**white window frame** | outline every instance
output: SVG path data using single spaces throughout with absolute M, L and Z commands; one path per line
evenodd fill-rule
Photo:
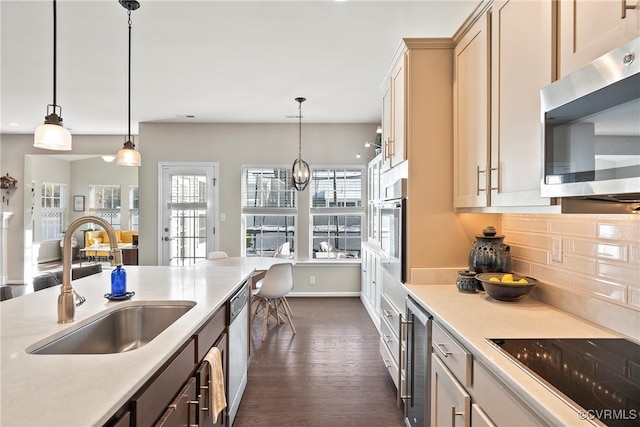
M 64 217 L 66 209 L 67 188 L 66 184 L 60 183 L 43 181 L 41 184 L 40 193 L 41 198 L 40 207 L 40 221 L 41 225 L 40 230 L 40 242 L 60 240 L 63 232 Z M 59 187 L 58 191 L 59 197 L 57 198 L 46 196 L 46 186 L 55 187 Z M 47 206 L 47 199 L 53 203 L 55 199 L 59 200 L 59 207 Z M 57 219 L 52 226 L 52 221 L 44 220 L 47 218 Z
M 291 191 L 291 206 L 269 206 L 265 207 L 257 206 L 245 206 L 247 198 L 247 193 L 251 190 L 247 188 L 246 175 L 247 171 L 252 169 L 261 170 L 277 169 L 282 171 L 288 180 L 289 166 L 283 165 L 242 165 L 241 168 L 241 232 L 241 255 L 245 257 L 260 256 L 263 255 L 248 255 L 246 242 L 247 236 L 246 218 L 252 216 L 288 217 L 293 217 L 294 222 L 293 227 L 293 237 L 292 254 L 297 254 L 298 236 L 298 226 L 299 222 L 298 213 L 298 194 L 289 182 L 289 187 L 282 190 L 278 190 L 276 194 L 284 194 L 283 192 Z M 265 200 L 262 195 L 259 200 Z
M 139 189 L 138 185 L 129 185 L 128 191 L 129 211 L 129 225 L 128 230 L 139 230 Z
M 321 165 L 311 168 L 312 177 L 308 187 L 310 204 L 309 213 L 309 259 L 316 261 L 349 261 L 355 258 L 347 258 L 348 254 L 348 250 L 340 251 L 331 251 L 327 254 L 327 258 L 318 258 L 314 257 L 315 244 L 314 239 L 314 217 L 319 216 L 339 216 L 337 217 L 351 216 L 360 217 L 360 244 L 366 239 L 366 199 L 367 195 L 366 190 L 366 177 L 367 171 L 365 166 L 359 165 Z M 314 199 L 316 195 L 314 187 L 314 174 L 324 170 L 347 171 L 352 170 L 356 170 L 360 172 L 360 191 L 359 206 L 329 207 L 314 207 Z M 361 254 L 360 245 L 358 246 L 358 258 L 354 259 L 361 259 Z
M 89 208 L 90 214 L 100 217 L 109 223 L 115 229 L 120 229 L 122 222 L 122 187 L 120 184 L 89 184 Z M 120 192 L 120 206 L 104 208 L 105 207 L 96 207 L 95 189 L 99 187 L 104 188 L 108 187 L 113 188 L 117 187 Z M 119 220 L 118 222 L 113 222 L 116 215 Z

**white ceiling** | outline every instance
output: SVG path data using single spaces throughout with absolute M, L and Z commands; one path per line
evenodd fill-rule
M 403 37 L 451 37 L 481 0 L 381 1 L 216 1 L 140 0 L 141 7 L 132 13 L 132 133 L 137 134 L 138 122 L 296 122 L 297 104 L 293 98 L 303 96 L 308 99 L 302 106 L 305 123 L 379 123 L 381 108 L 380 84 Z M 57 103 L 62 106 L 64 125 L 76 134 L 127 134 L 127 11 L 115 0 L 58 0 Z M 1 133 L 31 133 L 42 122 L 53 97 L 52 1 L 19 0 L 15 1 L 1 0 L 1 103 Z

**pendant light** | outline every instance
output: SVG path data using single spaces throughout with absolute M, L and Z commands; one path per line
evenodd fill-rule
M 302 120 L 301 105 L 307 99 L 302 97 L 294 98 L 299 104 L 299 112 L 298 116 L 299 120 L 299 151 L 298 158 L 293 163 L 291 174 L 291 180 L 294 187 L 297 191 L 303 191 L 308 185 L 310 178 L 310 169 L 308 163 L 301 159 L 301 143 L 302 139 L 301 132 L 301 118 Z
M 127 10 L 128 20 L 128 103 L 128 131 L 123 148 L 118 151 L 116 158 L 116 162 L 118 165 L 129 166 L 141 166 L 141 156 L 139 151 L 135 150 L 135 146 L 131 132 L 131 23 L 131 10 L 137 10 L 140 6 L 139 2 L 135 0 L 119 0 L 120 4 Z
M 47 105 L 47 113 L 44 124 L 40 125 L 35 131 L 34 138 L 34 147 L 53 150 L 67 151 L 72 149 L 72 138 L 70 132 L 62 126 L 61 107 L 56 104 L 56 73 L 57 65 L 56 61 L 57 53 L 57 15 L 56 0 L 53 0 L 53 104 Z

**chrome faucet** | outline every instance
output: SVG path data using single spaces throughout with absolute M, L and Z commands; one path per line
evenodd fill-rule
M 74 318 L 76 305 L 75 300 L 76 294 L 71 285 L 71 279 L 72 245 L 71 241 L 73 233 L 80 225 L 88 223 L 97 223 L 107 232 L 111 249 L 108 251 L 112 254 L 111 264 L 115 266 L 122 265 L 121 251 L 118 247 L 117 237 L 115 231 L 111 225 L 103 219 L 98 217 L 89 215 L 81 217 L 73 221 L 68 227 L 64 237 L 62 250 L 63 254 L 62 258 L 63 268 L 63 283 L 61 287 L 61 292 L 58 298 L 58 323 L 66 323 L 73 322 Z M 85 301 L 83 297 L 78 296 L 80 304 Z

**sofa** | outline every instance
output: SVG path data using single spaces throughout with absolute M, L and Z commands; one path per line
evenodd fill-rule
M 96 245 L 106 245 L 110 244 L 109 235 L 105 230 L 97 230 L 93 231 L 87 231 L 85 234 L 85 256 L 105 257 L 109 257 L 109 251 L 100 250 L 92 251 L 87 251 L 87 248 Z M 122 230 L 116 229 L 115 232 L 119 246 L 123 244 L 137 244 L 138 230 Z

